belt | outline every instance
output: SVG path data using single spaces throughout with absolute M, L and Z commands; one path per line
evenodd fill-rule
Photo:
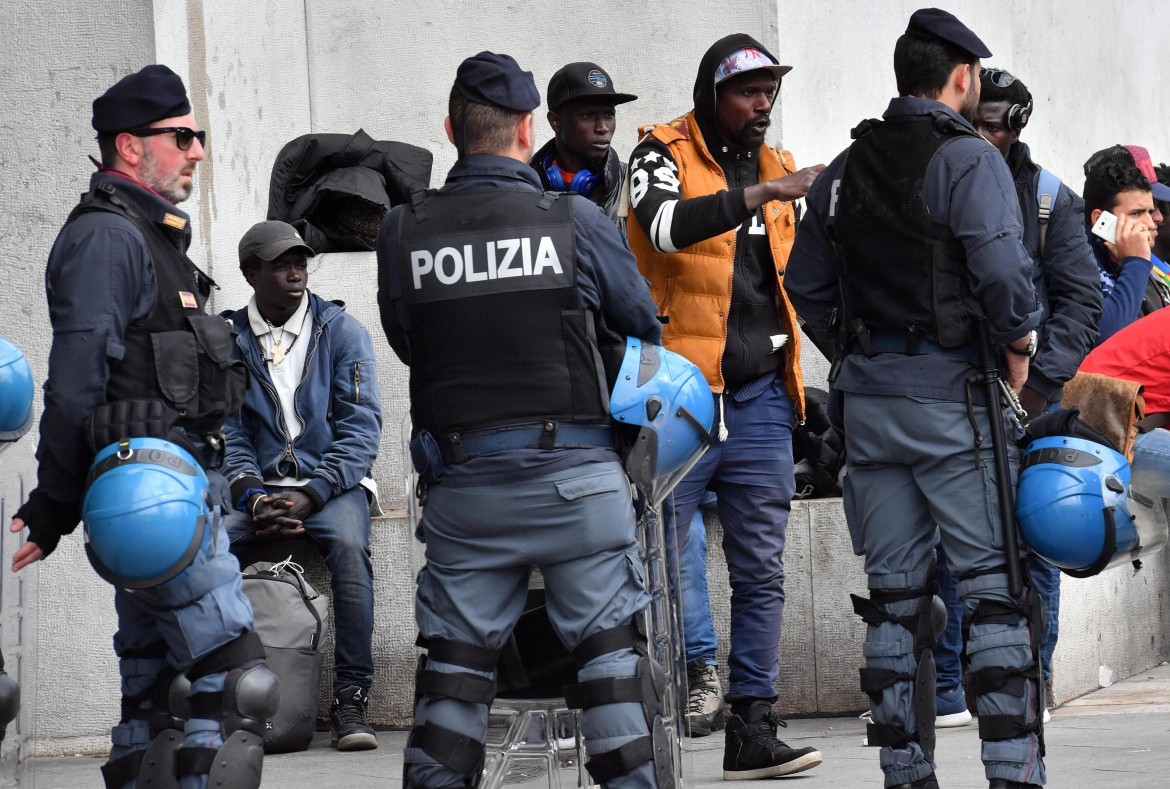
M 971 342 L 955 347 L 947 348 L 932 341 L 921 335 L 911 335 L 907 333 L 887 332 L 870 332 L 869 343 L 874 351 L 909 355 L 938 354 L 945 354 L 973 360 L 978 355 L 976 343 Z M 861 340 L 855 339 L 850 346 L 850 353 L 864 352 Z
M 465 462 L 476 456 L 497 452 L 521 449 L 600 448 L 615 448 L 615 438 L 612 425 L 562 423 L 551 421 L 495 428 L 466 432 L 449 431 L 436 437 L 445 464 L 456 464 Z

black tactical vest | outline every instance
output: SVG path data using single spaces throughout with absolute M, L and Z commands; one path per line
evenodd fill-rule
M 437 436 L 498 426 L 548 422 L 605 423 L 608 418 L 608 400 L 592 311 L 580 309 L 576 283 L 575 234 L 570 199 L 528 190 L 433 192 L 413 203 L 402 215 L 400 226 L 400 272 L 411 358 L 410 390 L 413 425 Z
M 125 352 L 121 359 L 110 359 L 106 401 L 158 400 L 178 414 L 174 423 L 187 437 L 171 434 L 155 437 L 170 438 L 197 452 L 196 457 L 207 465 L 211 459 L 202 444 L 208 442 L 217 450 L 225 417 L 241 407 L 247 382 L 246 371 L 241 362 L 233 362 L 230 355 L 232 340 L 229 326 L 223 318 L 203 312 L 213 283 L 164 233 L 165 232 L 112 187 L 100 184 L 88 193 L 70 215 L 69 220 L 89 211 L 105 211 L 125 217 L 139 229 L 148 246 L 154 278 L 154 298 L 150 314 L 129 324 L 124 339 Z
M 843 296 L 847 329 L 852 337 L 871 332 L 905 334 L 910 348 L 920 335 L 946 348 L 962 346 L 973 338 L 974 321 L 980 313 L 970 287 L 964 248 L 947 227 L 932 222 L 926 200 L 925 177 L 934 158 L 948 143 L 974 132 L 943 113 L 898 117 L 858 127 L 858 137 L 847 154 L 834 213 L 834 233 L 844 266 Z

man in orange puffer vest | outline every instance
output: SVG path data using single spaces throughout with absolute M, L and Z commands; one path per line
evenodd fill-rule
M 791 154 L 763 144 L 782 76 L 790 70 L 750 36 L 735 33 L 716 42 L 703 56 L 694 89 L 695 109 L 669 123 L 646 128 L 630 162 L 630 199 L 634 219 L 628 223 L 628 240 L 651 287 L 664 327 L 662 344 L 696 362 L 710 383 L 718 414 L 712 446 L 674 491 L 675 545 L 681 545 L 705 487 L 716 492 L 732 589 L 728 700 L 732 713 L 727 724 L 724 777 L 729 780 L 781 776 L 809 769 L 821 763 L 821 754 L 813 748 L 792 749 L 776 738 L 775 686 L 783 604 L 783 546 L 794 486 L 791 430 L 804 411 L 797 321 L 783 288 L 783 276 L 797 224 L 792 201 L 804 196 L 822 166 L 796 171 Z

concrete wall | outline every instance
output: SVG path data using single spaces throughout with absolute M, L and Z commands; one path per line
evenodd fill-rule
M 892 45 L 916 3 L 849 1 L 821 3 L 752 0 L 619 3 L 520 0 L 504 5 L 388 0 L 100 0 L 13 0 L 0 4 L 0 27 L 7 35 L 0 57 L 0 258 L 5 286 L 0 292 L 0 332 L 25 349 L 39 381 L 46 373 L 50 331 L 43 293 L 43 264 L 60 223 L 92 172 L 84 154 L 94 153 L 89 102 L 116 79 L 150 61 L 164 62 L 186 77 L 197 116 L 210 133 L 209 157 L 198 172 L 196 193 L 183 207 L 192 213 L 197 240 L 191 255 L 221 284 L 212 303 L 217 310 L 239 307 L 249 295 L 237 268 L 235 249 L 240 234 L 265 213 L 270 166 L 283 143 L 306 132 L 367 132 L 426 146 L 434 153 L 436 186 L 454 159 L 441 130 L 450 83 L 459 60 L 483 48 L 509 52 L 534 73 L 542 92 L 555 68 L 570 60 L 597 59 L 612 73 L 619 89 L 642 97 L 620 108 L 616 150 L 628 154 L 639 124 L 669 119 L 688 109 L 697 59 L 710 42 L 729 32 L 749 31 L 796 67 L 786 80 L 771 139 L 794 150 L 800 164 L 828 160 L 842 148 L 858 119 L 879 115 L 893 91 Z M 997 55 L 989 64 L 1016 69 L 1036 94 L 1037 110 L 1025 136 L 1040 160 L 1079 189 L 1081 162 L 1091 151 L 1115 142 L 1139 142 L 1158 159 L 1170 158 L 1156 58 L 1170 9 L 1119 0 L 1094 3 L 940 2 L 973 26 Z M 25 720 L 36 753 L 100 751 L 116 713 L 116 667 L 109 647 L 114 625 L 110 590 L 87 568 L 78 537 L 73 537 L 42 567 L 25 573 L 27 591 L 36 588 L 29 642 L 43 658 L 28 682 L 39 698 Z M 860 708 L 853 682 L 860 627 L 839 611 L 844 593 L 864 586 L 845 540 L 839 509 L 796 510 L 790 540 L 788 625 L 782 649 L 785 709 L 828 712 L 834 703 Z M 1076 687 L 1085 690 L 1100 661 L 1138 669 L 1153 655 L 1164 655 L 1165 579 L 1159 563 L 1133 580 L 1117 569 L 1097 580 L 1067 584 L 1072 605 L 1058 662 L 1076 654 Z M 374 540 L 379 572 L 377 720 L 403 724 L 411 650 L 410 538 L 401 519 L 379 522 Z M 399 428 L 405 409 L 405 373 L 378 339 L 386 428 L 376 474 L 386 507 L 399 512 L 403 505 Z M 341 300 L 379 337 L 370 255 L 332 255 L 314 262 L 312 288 Z M 1075 619 L 1091 610 L 1105 612 L 1120 607 L 1150 626 L 1155 643 L 1136 645 L 1115 618 Z M 714 581 L 725 577 L 716 550 L 711 569 Z M 824 366 L 817 360 L 809 380 L 823 379 Z

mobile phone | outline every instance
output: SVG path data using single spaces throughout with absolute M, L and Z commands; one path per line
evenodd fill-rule
M 1091 232 L 1109 243 L 1116 243 L 1116 231 L 1117 217 L 1108 211 L 1102 211 L 1097 220 L 1091 228 Z

